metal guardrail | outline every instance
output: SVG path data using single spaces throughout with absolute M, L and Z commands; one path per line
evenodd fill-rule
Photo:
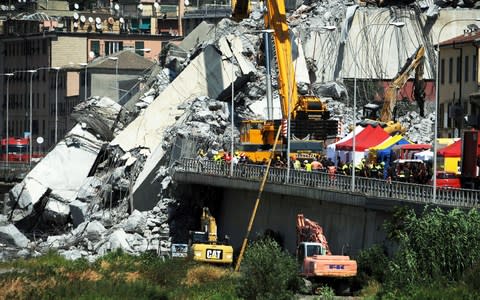
M 420 204 L 431 204 L 454 207 L 470 208 L 479 206 L 480 191 L 478 190 L 437 188 L 436 201 L 433 203 L 433 187 L 428 185 L 414 184 L 394 181 L 390 182 L 385 180 L 361 177 L 356 177 L 355 186 L 355 192 L 363 195 L 391 199 Z M 338 174 L 332 175 L 322 172 L 310 172 L 294 170 L 290 169 L 289 177 L 287 183 L 287 170 L 284 168 L 271 168 L 269 172 L 268 182 L 274 184 L 291 185 L 347 192 L 351 192 L 351 176 L 340 175 Z M 185 158 L 180 158 L 175 165 L 175 171 L 188 172 L 217 176 L 230 177 L 230 166 L 223 162 L 218 162 L 206 160 L 201 160 Z M 261 181 L 267 166 L 259 165 L 247 165 L 239 164 L 234 167 L 232 177 L 247 180 L 252 180 Z
M 11 162 L 5 163 L 7 162 L 4 161 L 0 162 L 0 181 L 7 182 L 13 182 L 22 180 L 30 170 L 30 168 L 31 168 L 29 163 L 17 162 Z

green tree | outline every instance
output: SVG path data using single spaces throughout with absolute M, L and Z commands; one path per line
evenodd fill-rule
M 295 259 L 286 252 L 282 250 L 278 244 L 270 238 L 267 238 L 254 242 L 247 250 L 240 269 L 241 274 L 238 286 L 238 295 L 246 299 L 292 299 L 294 291 L 299 287 L 298 267 Z

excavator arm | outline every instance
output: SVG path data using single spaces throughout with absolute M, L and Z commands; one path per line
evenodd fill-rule
M 233 261 L 233 246 L 219 242 L 217 235 L 217 225 L 214 217 L 210 213 L 208 207 L 204 207 L 202 212 L 201 221 L 202 231 L 190 231 L 190 236 L 191 244 L 190 251 L 193 256 L 193 260 L 203 262 L 222 264 L 231 264 Z
M 407 61 L 386 90 L 384 102 L 380 116 L 380 121 L 385 122 L 385 123 L 393 120 L 393 111 L 395 107 L 397 99 L 397 92 L 404 86 L 408 79 L 411 72 L 415 69 L 414 96 L 420 108 L 420 114 L 423 118 L 424 113 L 423 108 L 425 95 L 424 90 L 423 74 L 424 70 L 424 60 L 425 50 L 424 46 L 420 46 L 410 58 Z
M 303 214 L 297 214 L 297 244 L 300 244 L 302 242 L 314 242 L 319 243 L 326 249 L 327 255 L 331 255 L 327 240 L 323 233 L 323 228 L 317 223 L 307 218 L 305 218 Z
M 248 17 L 251 11 L 251 7 L 250 2 L 249 0 L 233 0 L 231 1 L 232 11 L 232 19 L 238 22 Z
M 217 227 L 215 219 L 210 213 L 208 207 L 204 207 L 203 210 L 202 214 L 201 221 L 202 228 L 204 232 L 208 233 L 208 242 L 212 243 L 216 243 L 218 239 L 217 234 Z

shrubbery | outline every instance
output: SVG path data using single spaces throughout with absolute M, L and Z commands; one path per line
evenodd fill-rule
M 380 247 L 376 246 L 362 252 L 358 259 L 360 275 L 382 283 L 382 290 L 379 296 L 383 299 L 448 299 L 452 298 L 473 299 L 480 296 L 478 287 L 480 283 L 479 275 L 480 267 L 480 214 L 476 209 L 467 212 L 457 209 L 448 210 L 426 207 L 421 215 L 417 215 L 412 209 L 402 208 L 396 211 L 392 220 L 385 225 L 389 239 L 397 243 L 398 249 L 392 259 L 388 260 Z
M 472 267 L 480 258 L 480 215 L 475 209 L 467 213 L 457 209 L 446 211 L 439 208 L 430 209 L 427 207 L 421 216 L 417 216 L 413 211 L 407 211 L 403 216 L 402 226 L 396 228 L 390 227 L 390 233 L 399 243 L 399 250 L 390 264 L 387 282 L 392 288 L 400 288 L 421 282 L 430 282 L 437 279 L 444 279 L 448 281 L 456 281 L 462 278 L 466 270 Z
M 294 258 L 290 256 L 287 252 L 283 251 L 277 243 L 271 239 L 267 238 L 254 242 L 247 250 L 240 269 L 241 275 L 238 281 L 238 295 L 246 299 L 292 299 L 294 291 L 299 287 L 298 267 Z

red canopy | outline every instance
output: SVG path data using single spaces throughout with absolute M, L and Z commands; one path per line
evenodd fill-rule
M 462 140 L 458 140 L 452 144 L 438 151 L 438 155 L 446 157 L 461 157 L 462 145 Z
M 383 129 L 379 126 L 373 127 L 369 125 L 366 128 L 356 135 L 356 140 L 355 151 L 364 151 L 369 148 L 370 148 L 379 144 L 391 136 Z M 336 145 L 336 150 L 352 151 L 353 147 L 353 137 L 351 139 Z

